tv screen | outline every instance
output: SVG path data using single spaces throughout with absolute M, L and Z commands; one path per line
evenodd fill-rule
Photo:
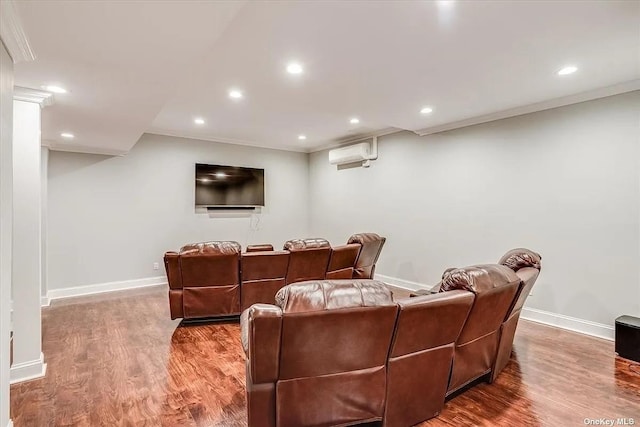
M 196 164 L 195 173 L 195 206 L 217 207 L 247 207 L 264 206 L 264 169 L 259 169 L 217 165 Z

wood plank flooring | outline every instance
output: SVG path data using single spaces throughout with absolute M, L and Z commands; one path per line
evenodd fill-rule
M 43 349 L 48 366 L 46 378 L 11 386 L 11 412 L 15 427 L 78 426 L 246 426 L 244 353 L 241 348 L 238 322 L 212 323 L 178 327 L 179 321 L 170 321 L 166 290 L 156 289 L 128 291 L 60 301 L 43 310 Z M 439 417 L 421 426 L 555 426 L 584 425 L 584 418 L 634 418 L 636 425 L 640 424 L 640 367 L 630 367 L 629 361 L 615 357 L 613 343 L 521 320 L 516 336 L 512 361 L 493 384 L 481 384 L 450 400 Z

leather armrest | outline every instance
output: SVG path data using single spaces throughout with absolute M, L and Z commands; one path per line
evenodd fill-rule
M 275 305 L 263 304 L 254 304 L 241 314 L 241 332 L 242 344 L 249 362 L 248 366 L 253 383 L 276 382 L 279 372 L 280 339 L 282 326 L 282 310 Z
M 182 289 L 182 277 L 179 262 L 179 254 L 176 252 L 166 252 L 164 256 L 164 261 L 167 278 L 170 289 Z

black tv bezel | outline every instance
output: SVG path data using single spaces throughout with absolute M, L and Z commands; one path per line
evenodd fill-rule
M 205 208 L 208 210 L 227 210 L 240 209 L 244 210 L 251 209 L 255 209 L 265 207 L 266 203 L 265 196 L 265 188 L 264 184 L 265 170 L 264 168 L 256 168 L 250 167 L 215 164 L 203 163 L 196 163 L 194 170 L 194 203 L 196 208 Z M 196 197 L 197 174 L 198 166 L 215 167 L 230 168 L 243 169 L 255 171 L 262 171 L 263 181 L 262 193 L 263 195 L 263 204 L 249 205 L 219 205 L 197 204 Z

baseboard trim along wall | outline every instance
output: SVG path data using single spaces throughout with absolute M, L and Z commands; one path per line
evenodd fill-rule
M 7 426 L 8 427 L 13 427 L 13 423 L 12 420 L 9 420 Z
M 40 353 L 40 359 L 20 363 L 14 364 L 10 367 L 10 384 L 13 384 L 26 381 L 37 379 L 45 376 L 47 366 L 44 362 L 44 357 L 43 353 Z
M 57 289 L 51 289 L 47 291 L 47 296 L 42 298 L 42 306 L 48 306 L 52 300 L 82 296 L 132 289 L 167 285 L 167 280 L 165 276 L 152 277 L 139 279 L 101 283 L 67 288 Z
M 532 308 L 524 307 L 520 318 L 547 325 L 604 339 L 613 341 L 615 334 L 614 329 L 612 326 L 559 314 Z M 381 274 L 375 274 L 375 279 L 387 283 L 393 287 L 411 291 L 431 288 L 432 286 L 389 276 Z
M 572 331 L 604 339 L 613 341 L 615 337 L 615 332 L 614 327 L 599 323 L 545 311 L 537 309 L 524 307 L 522 311 L 521 318 L 531 321 Z

